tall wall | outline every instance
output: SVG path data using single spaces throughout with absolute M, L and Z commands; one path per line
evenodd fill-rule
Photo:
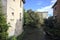
M 22 33 L 23 29 L 23 1 L 21 0 L 2 0 L 3 5 L 4 7 L 2 8 L 6 10 L 3 11 L 6 13 L 7 19 L 7 23 L 9 23 L 11 27 L 9 27 L 8 34 L 9 32 L 9 36 L 11 36 L 15 35 L 16 36 Z
M 57 0 L 57 1 L 54 7 L 53 8 L 53 15 L 56 16 L 57 22 L 60 23 L 60 0 Z
M 60 0 L 57 0 L 57 9 L 56 7 L 57 11 L 57 19 L 59 20 L 57 20 L 60 24 Z

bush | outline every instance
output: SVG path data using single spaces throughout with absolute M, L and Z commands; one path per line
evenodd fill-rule
M 0 40 L 7 40 L 8 39 L 8 35 L 7 31 L 9 27 L 9 25 L 7 24 L 5 16 L 2 9 L 2 5 L 1 1 L 3 0 L 0 0 Z
M 17 40 L 22 40 L 25 32 L 23 30 L 22 34 L 20 34 L 17 38 Z
M 9 40 L 16 40 L 18 39 L 14 36 L 13 36 L 8 39 Z

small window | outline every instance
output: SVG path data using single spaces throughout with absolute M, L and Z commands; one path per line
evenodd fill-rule
M 20 14 L 20 22 L 21 20 L 21 12 Z
M 11 22 L 7 23 L 10 24 L 10 23 Z
M 56 6 L 54 9 L 56 10 Z
M 14 16 L 14 12 L 12 12 L 13 17 Z
M 21 19 L 20 20 L 21 22 Z
M 14 1 L 16 0 L 12 0 Z
M 21 0 L 20 1 L 20 8 L 21 6 Z
M 12 21 L 14 21 L 14 19 L 9 19 Z

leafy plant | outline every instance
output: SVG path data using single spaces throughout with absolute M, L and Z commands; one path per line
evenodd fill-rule
M 8 35 L 7 31 L 9 27 L 9 26 L 6 21 L 6 18 L 2 10 L 2 5 L 1 0 L 0 1 L 0 40 L 7 40 L 8 39 Z

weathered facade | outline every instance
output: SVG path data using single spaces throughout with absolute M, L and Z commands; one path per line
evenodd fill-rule
M 58 24 L 59 22 L 60 24 L 60 0 L 57 0 L 55 4 L 54 4 L 52 8 L 53 8 L 53 15 L 56 19 Z
M 46 18 L 48 18 L 48 12 L 36 12 L 38 13 L 40 18 L 40 22 L 43 23 L 43 20 Z
M 23 3 L 25 3 L 24 0 L 2 0 L 2 4 L 3 10 L 6 16 L 6 20 L 9 25 L 10 23 L 11 28 L 10 26 L 8 31 L 9 35 L 9 36 L 13 36 L 13 35 L 17 36 L 22 33 L 23 29 Z

